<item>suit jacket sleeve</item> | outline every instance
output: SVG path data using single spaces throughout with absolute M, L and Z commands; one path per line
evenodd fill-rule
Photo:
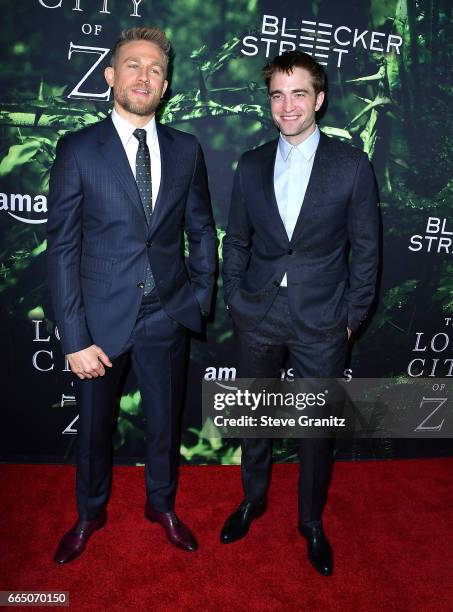
M 252 230 L 247 212 L 242 185 L 242 164 L 240 159 L 234 178 L 229 217 L 227 229 L 223 241 L 223 276 L 224 298 L 227 305 L 235 289 L 239 284 L 247 269 L 250 258 L 250 254 Z
M 82 213 L 83 191 L 81 178 L 75 157 L 67 138 L 62 138 L 57 145 L 56 158 L 50 174 L 49 205 L 49 213 L 47 227 L 47 251 L 48 279 L 54 312 L 59 331 L 64 354 L 69 354 L 90 346 L 93 342 L 87 327 L 81 289 L 79 272 L 81 253 L 82 231 Z
M 348 311 L 348 325 L 354 332 L 366 317 L 375 295 L 379 245 L 379 226 L 378 199 L 375 178 L 372 168 L 367 156 L 363 154 L 360 159 L 354 183 L 348 217 L 348 230 L 351 253 L 349 272 Z
M 186 204 L 185 227 L 189 249 L 189 256 L 188 261 L 192 287 L 203 314 L 207 315 L 210 310 L 215 279 L 217 256 L 217 237 L 212 212 L 209 193 L 206 167 L 200 145 L 197 143 L 194 168 Z

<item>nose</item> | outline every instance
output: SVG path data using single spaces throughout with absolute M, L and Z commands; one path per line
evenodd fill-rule
M 144 83 L 149 83 L 149 77 L 146 69 L 142 69 L 140 72 L 139 76 L 139 80 Z
M 292 101 L 290 97 L 286 97 L 284 100 L 283 105 L 283 111 L 286 113 L 288 113 L 292 111 L 293 109 L 293 105 Z

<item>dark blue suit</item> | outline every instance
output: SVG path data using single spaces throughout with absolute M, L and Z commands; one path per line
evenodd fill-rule
M 151 224 L 148 228 L 139 193 L 122 144 L 111 119 L 106 120 L 65 137 L 59 141 L 50 184 L 48 234 L 48 270 L 54 308 L 64 353 L 69 354 L 96 343 L 112 358 L 118 354 L 128 339 L 137 318 L 143 292 L 138 284 L 144 281 L 147 262 L 149 257 L 159 297 L 168 316 L 190 329 L 200 332 L 202 323 L 200 308 L 209 311 L 214 282 L 216 240 L 208 193 L 206 172 L 201 149 L 193 136 L 156 123 L 161 154 L 162 170 L 161 184 Z M 187 233 L 190 250 L 188 275 L 183 258 L 183 231 Z
M 59 140 L 50 182 L 48 234 L 48 273 L 54 311 L 64 354 L 73 353 L 94 344 L 99 345 L 113 361 L 115 366 L 98 379 L 77 381 L 76 392 L 80 413 L 78 476 L 78 503 L 80 515 L 92 519 L 107 500 L 110 483 L 110 455 L 115 393 L 126 355 L 130 354 L 139 383 L 148 426 L 147 471 L 148 495 L 152 504 L 162 512 L 173 507 L 176 481 L 178 411 L 184 379 L 186 328 L 197 331 L 202 329 L 202 313 L 210 310 L 216 267 L 216 237 L 208 190 L 206 170 L 201 149 L 195 137 L 156 123 L 161 159 L 161 182 L 154 212 L 148 225 L 136 183 L 118 133 L 110 118 Z M 143 299 L 143 285 L 149 259 L 156 286 L 150 297 Z M 184 255 L 184 231 L 188 238 L 189 254 L 187 267 Z
M 289 240 L 278 209 L 273 184 L 273 175 L 278 140 L 272 141 L 244 154 L 239 163 L 235 177 L 228 227 L 223 243 L 223 276 L 225 300 L 238 327 L 244 330 L 253 330 L 265 316 L 277 294 L 284 272 L 288 273 L 288 298 L 295 329 L 302 338 L 305 333 L 320 334 L 346 329 L 347 324 L 354 332 L 365 317 L 374 296 L 376 279 L 378 250 L 378 219 L 377 198 L 374 175 L 367 157 L 362 151 L 321 134 L 304 200 L 291 240 Z M 348 244 L 352 252 L 348 262 Z
M 278 140 L 272 141 L 244 154 L 239 162 L 235 177 L 228 226 L 223 243 L 223 276 L 225 300 L 233 320 L 238 348 L 238 374 L 244 378 L 273 378 L 288 360 L 296 377 L 325 378 L 342 377 L 347 347 L 347 326 L 355 331 L 366 316 L 374 296 L 378 259 L 378 206 L 374 175 L 366 154 L 355 148 L 321 134 L 302 208 L 290 241 L 279 213 L 273 182 Z M 299 489 L 299 510 L 302 523 L 313 526 L 319 523 L 326 497 L 332 461 L 332 440 L 303 439 L 300 444 L 301 474 Z M 255 502 L 266 496 L 271 462 L 270 440 L 243 440 L 242 474 L 246 501 Z M 286 271 L 288 289 L 279 288 Z

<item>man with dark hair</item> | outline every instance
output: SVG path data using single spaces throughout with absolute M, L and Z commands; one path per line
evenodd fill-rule
M 215 278 L 216 260 L 216 237 L 209 196 L 206 170 L 201 148 L 194 137 L 155 122 L 155 113 L 168 85 L 166 77 L 171 45 L 160 28 L 135 28 L 124 32 L 114 48 L 111 66 L 105 69 L 105 78 L 114 91 L 114 108 L 109 118 L 59 140 L 50 182 L 48 233 L 48 268 L 53 307 L 63 349 L 75 378 L 75 392 L 80 415 L 77 463 L 77 492 L 78 522 L 62 539 L 54 556 L 57 563 L 68 563 L 82 553 L 92 533 L 105 525 L 112 470 L 111 458 L 116 392 L 127 358 L 131 358 L 141 393 L 147 433 L 145 477 L 147 496 L 145 515 L 150 521 L 160 523 L 171 543 L 189 552 L 197 549 L 195 537 L 174 513 L 179 445 L 179 423 L 187 349 L 187 329 L 202 330 L 202 317 L 208 315 Z M 184 231 L 187 235 L 189 250 L 187 272 L 184 256 Z
M 268 87 L 272 117 L 280 133 L 279 138 L 245 153 L 240 159 L 235 176 L 228 225 L 223 244 L 223 273 L 225 301 L 233 320 L 238 350 L 238 373 L 241 378 L 273 378 L 288 360 L 295 376 L 302 378 L 338 378 L 343 376 L 348 339 L 364 319 L 374 297 L 378 258 L 378 207 L 374 176 L 366 153 L 322 134 L 316 124 L 316 114 L 324 103 L 326 78 L 322 67 L 308 54 L 291 50 L 264 66 L 263 75 Z M 320 574 L 329 575 L 333 572 L 333 555 L 321 521 L 333 463 L 333 439 L 298 439 L 300 466 L 299 493 L 299 532 L 307 539 L 309 560 Z M 253 520 L 265 512 L 272 456 L 270 439 L 242 439 L 242 472 L 244 501 L 227 520 L 220 535 L 223 543 L 233 542 L 245 536 Z

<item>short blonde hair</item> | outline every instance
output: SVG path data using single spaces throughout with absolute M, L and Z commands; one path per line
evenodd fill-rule
M 170 60 L 171 44 L 163 30 L 156 26 L 150 27 L 138 27 L 127 29 L 122 31 L 119 38 L 112 49 L 110 62 L 112 66 L 114 66 L 117 54 L 120 48 L 128 42 L 145 40 L 154 43 L 161 50 L 164 61 L 164 72 L 166 77 L 168 66 Z

